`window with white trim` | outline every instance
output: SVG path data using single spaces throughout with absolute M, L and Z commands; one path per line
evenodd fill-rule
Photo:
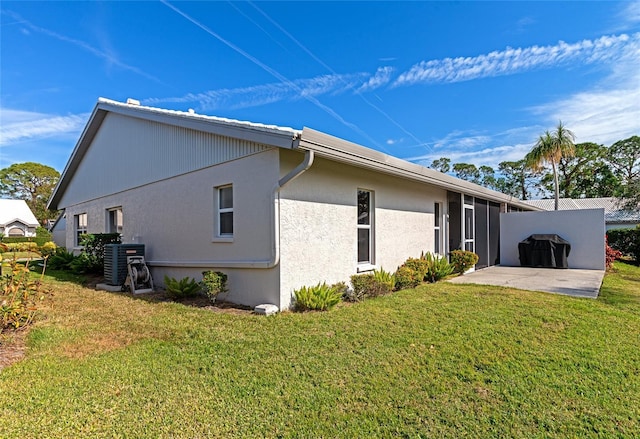
M 216 204 L 217 208 L 217 229 L 216 233 L 218 237 L 233 237 L 234 226 L 233 191 L 232 185 L 226 185 L 216 188 L 217 200 Z
M 358 190 L 357 207 L 357 231 L 358 245 L 357 252 L 358 264 L 374 264 L 373 255 L 373 238 L 374 234 L 373 223 L 373 192 L 365 190 Z
M 107 211 L 108 215 L 108 224 L 107 233 L 117 233 L 122 234 L 123 226 L 123 216 L 122 207 L 112 208 Z
M 80 214 L 74 215 L 74 227 L 75 239 L 74 246 L 81 246 L 81 236 L 87 234 L 87 226 L 88 220 L 87 213 Z

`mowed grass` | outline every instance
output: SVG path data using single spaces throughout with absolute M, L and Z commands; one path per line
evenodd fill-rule
M 607 275 L 598 301 L 493 287 L 437 283 L 352 305 L 343 304 L 326 313 L 285 313 L 268 317 L 214 312 L 171 303 L 151 303 L 126 295 L 94 291 L 70 282 L 47 281 L 54 293 L 45 316 L 29 333 L 27 359 L 0 371 L 0 438 L 91 437 L 452 437 L 546 438 L 551 437 L 640 438 L 640 267 L 617 262 L 617 272 Z

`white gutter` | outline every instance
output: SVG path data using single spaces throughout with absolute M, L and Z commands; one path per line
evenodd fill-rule
M 228 261 L 221 260 L 209 261 L 148 261 L 147 265 L 155 267 L 216 268 L 268 269 L 273 268 L 279 264 L 280 258 L 280 214 L 279 201 L 281 189 L 308 170 L 313 164 L 315 155 L 313 150 L 306 150 L 304 159 L 299 165 L 279 180 L 276 184 L 272 192 L 273 204 L 273 218 L 274 222 L 273 229 L 273 253 L 271 259 L 267 260 L 256 260 Z

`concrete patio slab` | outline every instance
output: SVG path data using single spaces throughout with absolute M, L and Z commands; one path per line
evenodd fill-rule
M 492 266 L 448 280 L 453 283 L 466 283 L 501 286 L 533 291 L 540 291 L 586 298 L 597 298 L 605 272 L 598 270 L 538 268 L 520 267 Z

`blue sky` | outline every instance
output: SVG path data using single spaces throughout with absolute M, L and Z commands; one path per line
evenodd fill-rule
M 562 120 L 577 136 L 577 142 L 592 141 L 607 145 L 640 133 L 640 1 L 610 2 L 194 2 L 172 1 L 117 2 L 16 2 L 3 0 L 0 6 L 0 169 L 17 162 L 38 161 L 62 171 L 99 96 L 124 101 L 131 96 L 145 105 L 181 110 L 194 109 L 199 113 L 300 129 L 306 126 L 424 165 L 443 155 L 453 161 L 495 166 L 501 161 L 521 159 L 542 133 Z

